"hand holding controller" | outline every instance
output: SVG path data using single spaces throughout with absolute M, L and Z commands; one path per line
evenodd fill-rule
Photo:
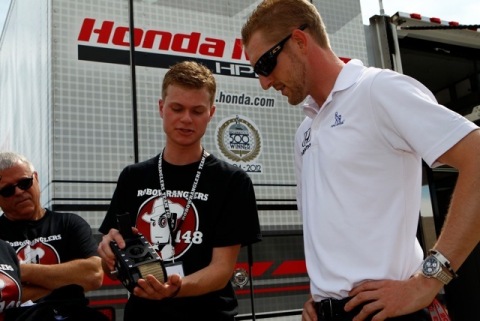
M 166 282 L 167 278 L 167 274 L 162 260 L 158 254 L 152 246 L 141 233 L 133 234 L 129 212 L 122 214 L 117 214 L 117 218 L 119 231 L 125 241 L 125 248 L 121 249 L 115 241 L 110 241 L 110 246 L 116 257 L 115 270 L 111 273 L 116 275 L 128 291 L 133 292 L 139 278 L 145 278 L 146 275 L 151 274 L 161 282 Z

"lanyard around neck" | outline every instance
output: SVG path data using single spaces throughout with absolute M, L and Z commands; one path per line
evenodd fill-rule
M 192 188 L 187 200 L 187 204 L 185 205 L 183 213 L 181 218 L 179 224 L 175 224 L 172 217 L 166 193 L 164 178 L 162 167 L 163 151 L 161 153 L 159 157 L 158 163 L 158 167 L 160 186 L 160 191 L 163 202 L 166 215 L 169 223 L 171 238 L 172 246 L 175 242 L 174 237 L 175 231 L 179 230 L 187 215 L 190 207 L 193 200 L 194 195 L 207 155 L 205 149 L 202 149 L 202 157 L 193 183 Z

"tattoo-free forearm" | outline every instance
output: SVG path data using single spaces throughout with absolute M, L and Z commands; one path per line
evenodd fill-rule
M 85 259 L 79 259 L 59 264 L 48 265 L 40 264 L 21 264 L 21 278 L 23 283 L 34 285 L 52 290 L 70 284 L 76 284 L 82 286 L 86 292 L 92 290 L 99 288 L 102 284 L 103 278 L 103 271 L 101 265 L 101 261 L 99 257 L 92 257 Z

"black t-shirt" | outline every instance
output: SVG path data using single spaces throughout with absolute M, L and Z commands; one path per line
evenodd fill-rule
M 5 215 L 0 216 L 0 238 L 8 242 L 15 250 L 19 259 L 23 263 L 50 264 L 56 264 L 70 261 L 75 259 L 86 258 L 97 255 L 98 244 L 94 238 L 90 226 L 83 218 L 76 214 L 55 212 L 47 210 L 45 214 L 40 220 L 34 221 L 11 221 L 7 219 Z
M 63 213 L 46 210 L 45 214 L 40 220 L 34 221 L 11 221 L 4 215 L 0 216 L 0 239 L 4 240 L 13 248 L 12 250 L 18 260 L 24 264 L 57 264 L 98 255 L 97 250 L 98 244 L 94 238 L 89 224 L 81 216 L 71 213 Z M 10 310 L 6 318 L 9 319 L 14 319 L 25 310 Z
M 0 239 L 0 320 L 3 320 L 4 316 L 4 310 L 18 307 L 21 303 L 22 290 L 20 276 L 20 271 L 18 259 L 14 250 L 8 243 Z
M 186 276 L 207 266 L 211 260 L 213 248 L 240 244 L 244 246 L 260 241 L 261 235 L 254 190 L 250 177 L 242 170 L 210 155 L 206 159 L 189 211 L 182 220 L 183 214 L 200 162 L 182 166 L 176 166 L 163 161 L 162 166 L 165 185 L 170 211 L 177 219 L 173 220 L 175 228 L 175 255 L 171 257 L 170 235 L 160 190 L 158 163 L 159 155 L 146 161 L 128 166 L 121 173 L 108 212 L 99 230 L 105 234 L 112 228 L 118 228 L 115 215 L 127 212 L 131 214 L 132 222 L 154 247 L 165 262 L 181 262 Z M 237 302 L 232 285 L 229 281 L 227 286 L 222 290 L 200 296 L 152 301 L 139 298 L 131 295 L 126 310 L 135 312 L 138 318 L 143 313 L 151 312 L 166 320 L 190 320 L 194 319 L 231 320 L 236 313 Z

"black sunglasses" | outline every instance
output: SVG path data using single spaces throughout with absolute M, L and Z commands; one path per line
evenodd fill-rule
M 11 196 L 15 194 L 15 190 L 16 188 L 17 187 L 24 191 L 27 190 L 32 187 L 33 183 L 33 176 L 29 178 L 24 178 L 18 181 L 17 184 L 8 185 L 1 189 L 0 191 L 0 195 L 6 198 Z
M 269 76 L 276 66 L 277 62 L 277 57 L 283 48 L 285 44 L 290 38 L 293 34 L 290 34 L 274 46 L 260 57 L 257 61 L 254 66 L 254 71 L 259 75 L 265 76 Z M 297 29 L 303 30 L 309 25 L 303 24 Z

